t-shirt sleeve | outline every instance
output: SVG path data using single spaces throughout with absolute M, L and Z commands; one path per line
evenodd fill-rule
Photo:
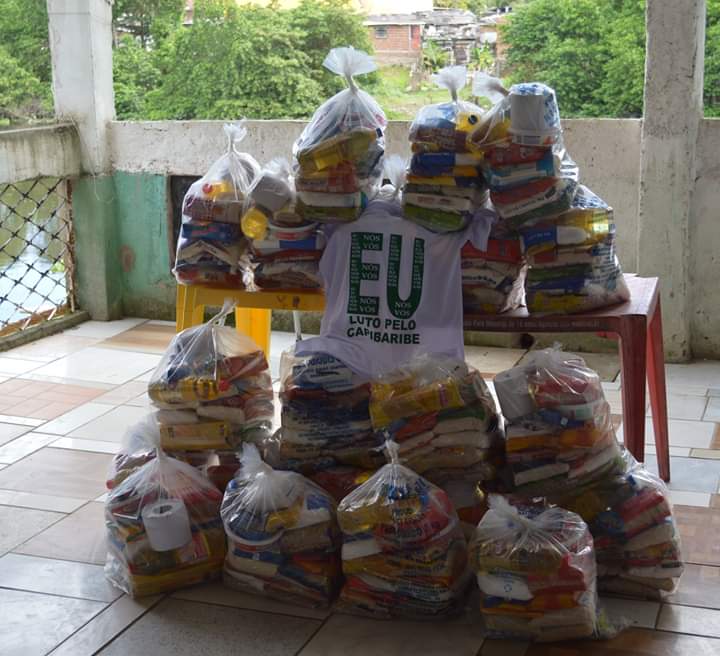
M 473 218 L 466 229 L 459 234 L 461 242 L 460 241 L 460 248 L 469 240 L 477 250 L 485 251 L 487 248 L 488 240 L 491 229 L 498 219 L 496 212 L 490 209 L 483 208 L 477 210 Z

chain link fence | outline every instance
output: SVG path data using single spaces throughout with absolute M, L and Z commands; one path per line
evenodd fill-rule
M 12 184 L 0 184 L 0 337 L 52 318 L 59 314 L 75 311 L 73 237 L 69 185 L 65 179 L 41 177 Z

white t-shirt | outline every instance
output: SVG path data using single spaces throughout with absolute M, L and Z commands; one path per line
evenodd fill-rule
M 378 199 L 371 202 L 357 221 L 335 227 L 329 237 L 320 265 L 326 296 L 326 309 L 322 320 L 320 336 L 303 340 L 296 345 L 296 353 L 325 352 L 337 357 L 359 374 L 371 377 L 390 371 L 418 354 L 442 354 L 464 360 L 462 293 L 461 278 L 461 247 L 469 240 L 480 250 L 486 250 L 489 231 L 496 217 L 492 211 L 482 210 L 465 230 L 454 233 L 436 234 L 402 218 L 402 209 L 397 202 Z

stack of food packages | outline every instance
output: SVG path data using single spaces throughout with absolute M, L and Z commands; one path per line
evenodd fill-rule
M 120 448 L 111 461 L 106 482 L 106 486 L 109 490 L 114 488 L 135 471 L 156 457 L 157 451 L 161 444 L 160 426 L 154 414 L 149 414 L 126 431 Z M 208 469 L 212 461 L 213 454 L 209 452 L 174 450 L 171 457 L 196 467 L 203 473 L 210 475 Z
M 664 592 L 672 592 L 683 570 L 679 532 L 673 516 L 668 490 L 661 480 L 638 464 L 630 454 L 625 453 L 625 470 L 603 478 L 590 489 L 564 500 L 562 504 L 584 516 L 594 536 L 598 567 L 599 589 L 627 596 L 660 599 Z
M 470 565 L 476 575 L 481 594 L 480 610 L 490 637 L 550 641 L 590 637 L 598 632 L 598 608 L 595 555 L 592 536 L 581 516 L 558 507 L 550 507 L 541 503 L 513 506 L 502 496 L 490 495 L 488 502 L 489 508 L 478 525 L 469 550 Z
M 404 217 L 434 232 L 458 231 L 466 227 L 476 211 L 485 205 L 487 198 L 487 191 L 480 166 L 483 154 L 469 148 L 468 139 L 483 110 L 475 105 L 458 99 L 458 91 L 465 85 L 467 73 L 465 66 L 446 67 L 432 77 L 438 85 L 448 89 L 453 97 L 451 102 L 425 106 L 421 109 L 411 125 L 409 134 L 413 153 L 403 194 Z
M 396 444 L 389 442 L 385 445 L 390 454 L 390 461 L 341 501 L 338 507 L 338 520 L 343 537 L 342 566 L 345 582 L 341 592 L 339 604 L 342 609 L 383 617 L 441 618 L 460 611 L 469 576 L 466 544 L 457 515 L 447 494 L 410 469 L 400 464 Z
M 328 100 L 319 107 L 292 148 L 296 164 L 295 186 L 297 194 L 296 211 L 307 221 L 329 223 L 349 222 L 357 219 L 367 201 L 367 195 L 378 182 L 381 175 L 381 161 L 384 151 L 384 133 L 387 121 L 382 109 L 370 95 L 358 88 L 352 76 L 370 73 L 377 68 L 371 57 L 365 53 L 349 47 L 332 49 L 324 61 L 324 66 L 335 74 L 344 76 L 348 87 Z
M 463 362 L 443 355 L 420 356 L 372 382 L 370 414 L 375 431 L 396 442 L 399 456 L 407 466 L 449 493 L 461 518 L 474 527 L 481 504 L 476 493 L 477 483 L 492 484 L 503 461 L 503 440 L 496 404 L 481 375 Z
M 511 471 L 516 492 L 526 497 L 545 496 L 553 499 L 569 490 L 576 492 L 607 474 L 622 469 L 623 459 L 615 437 L 610 410 L 597 373 L 587 368 L 582 359 L 555 349 L 545 349 L 533 352 L 518 366 L 500 373 L 494 378 L 494 387 L 506 422 L 506 460 Z
M 219 513 L 222 493 L 198 470 L 159 451 L 156 456 L 130 474 L 109 492 L 105 506 L 108 553 L 105 571 L 111 582 L 132 596 L 142 596 L 166 592 L 217 577 L 221 572 L 226 550 L 225 535 Z
M 468 241 L 461 251 L 463 306 L 465 315 L 480 314 L 496 314 L 519 307 L 523 301 L 526 270 L 525 259 L 521 250 L 520 240 L 501 226 L 496 225 L 491 232 L 486 251 L 479 251 Z
M 234 308 L 227 303 L 223 310 L 206 324 L 186 329 L 174 337 L 152 377 L 148 387 L 148 394 L 156 410 L 155 417 L 159 423 L 161 446 L 167 451 L 211 453 L 220 458 L 218 476 L 228 481 L 237 466 L 236 450 L 242 441 L 262 442 L 271 430 L 274 411 L 272 384 L 265 355 L 253 341 L 224 324 L 225 318 Z
M 570 158 L 563 144 L 559 112 L 554 91 L 543 84 L 529 83 L 513 85 L 508 92 L 493 78 L 478 74 L 475 79 L 474 94 L 490 96 L 498 102 L 483 116 L 470 138 L 471 145 L 484 153 L 483 164 L 492 202 L 506 228 L 520 232 L 528 256 L 529 270 L 526 280 L 527 306 L 532 313 L 565 313 L 580 312 L 628 300 L 629 294 L 614 250 L 615 228 L 611 208 L 587 188 L 578 184 L 578 167 Z
M 317 267 L 325 245 L 325 237 L 318 229 L 318 223 L 306 220 L 297 213 L 295 207 L 295 194 L 292 175 L 288 161 L 280 158 L 271 161 L 259 174 L 249 192 L 249 206 L 243 215 L 241 224 L 244 235 L 250 240 L 248 255 L 249 268 L 254 286 L 263 289 L 316 289 L 322 286 Z
M 262 461 L 255 445 L 244 444 L 239 473 L 228 485 L 222 502 L 221 515 L 228 539 L 228 549 L 224 570 L 224 582 L 231 587 L 280 599 L 315 606 L 328 606 L 335 598 L 341 579 L 340 556 L 340 536 L 337 523 L 335 502 L 328 493 L 297 472 L 277 471 Z
M 682 571 L 679 536 L 666 488 L 660 480 L 635 462 L 631 455 L 621 451 L 616 441 L 607 403 L 597 374 L 588 368 L 581 358 L 552 349 L 536 352 L 529 361 L 496 376 L 495 389 L 508 425 L 506 429 L 506 458 L 513 472 L 517 498 L 544 497 L 581 515 L 588 524 L 596 542 L 600 588 L 633 596 L 658 597 L 661 591 L 671 591 Z
M 370 384 L 356 374 L 345 364 L 331 355 L 319 353 L 295 357 L 293 350 L 282 355 L 280 377 L 281 427 L 267 444 L 266 457 L 274 467 L 301 472 L 329 491 L 338 501 L 370 476 L 385 460 L 380 447 L 382 443 L 373 431 L 369 413 Z
M 228 151 L 216 161 L 202 178 L 191 185 L 183 200 L 182 219 L 173 272 L 178 282 L 189 285 L 206 285 L 237 287 L 243 286 L 243 273 L 241 269 L 240 260 L 246 244 L 240 230 L 240 222 L 246 195 L 260 168 L 253 157 L 239 150 L 239 145 L 246 135 L 246 128 L 241 125 L 226 125 L 225 130 L 228 140 Z

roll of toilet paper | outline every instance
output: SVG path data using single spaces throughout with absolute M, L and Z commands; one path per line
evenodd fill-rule
M 190 542 L 192 535 L 189 516 L 184 502 L 179 499 L 162 499 L 144 507 L 141 513 L 141 517 L 152 549 L 156 551 L 168 551 L 180 548 Z
M 535 404 L 529 392 L 526 371 L 518 366 L 500 373 L 494 377 L 493 383 L 504 417 L 509 421 L 513 421 L 527 415 L 532 414 L 535 410 Z

